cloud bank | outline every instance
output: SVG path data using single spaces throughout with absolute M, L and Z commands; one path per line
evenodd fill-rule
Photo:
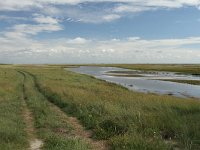
M 174 9 L 184 7 L 193 7 L 200 8 L 200 0 L 22 0 L 18 1 L 14 0 L 5 0 L 0 2 L 0 11 L 29 11 L 36 10 L 49 15 L 57 16 L 62 17 L 71 18 L 71 21 L 78 21 L 92 23 L 97 23 L 108 22 L 119 19 L 125 15 L 123 14 L 130 13 L 136 13 L 153 10 L 160 9 Z M 99 10 L 99 5 L 103 6 Z M 86 5 L 91 7 L 85 8 Z
M 185 7 L 193 7 L 199 10 L 200 4 L 200 0 L 22 0 L 18 1 L 14 0 L 5 0 L 0 2 L 0 21 L 9 22 L 9 21 L 13 22 L 11 26 L 0 32 L 0 58 L 1 62 L 10 63 L 94 63 L 111 63 L 115 62 L 120 63 L 180 63 L 199 63 L 200 57 L 200 51 L 193 46 L 195 45 L 200 46 L 200 37 L 191 37 L 181 38 L 149 40 L 138 37 L 119 38 L 104 40 L 92 39 L 79 36 L 72 38 L 65 37 L 59 38 L 52 38 L 36 39 L 37 36 L 43 33 L 53 33 L 64 30 L 63 22 L 78 22 L 88 24 L 97 24 L 113 22 L 127 16 L 137 14 L 146 11 L 152 11 L 162 9 L 177 9 Z M 19 16 L 8 14 L 11 12 L 24 12 L 30 14 L 29 16 Z

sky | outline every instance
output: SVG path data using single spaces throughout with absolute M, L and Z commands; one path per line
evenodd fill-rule
M 183 64 L 200 63 L 200 0 L 19 0 L 0 0 L 0 63 L 32 64 L 61 63 L 73 64 L 80 63 L 174 63 Z

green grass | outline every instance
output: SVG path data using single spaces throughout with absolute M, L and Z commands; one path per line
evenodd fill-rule
M 47 99 L 39 92 L 35 86 L 34 80 L 33 79 L 30 75 L 26 73 L 21 73 L 25 75 L 25 93 L 27 104 L 30 109 L 32 113 L 34 118 L 36 131 L 39 138 L 43 140 L 44 144 L 43 149 L 48 150 L 85 150 L 89 149 L 89 147 L 84 140 L 79 138 L 75 138 L 72 134 L 73 128 L 67 120 L 62 116 L 64 115 L 57 111 L 53 105 L 49 103 Z
M 31 138 L 28 133 L 24 116 L 25 114 L 24 107 L 23 91 L 24 93 L 24 97 L 29 109 L 31 110 L 34 123 L 35 130 L 37 138 L 41 139 L 44 144 L 42 149 L 47 150 L 86 150 L 91 149 L 90 145 L 82 138 L 75 135 L 73 126 L 69 123 L 67 118 L 64 113 L 59 112 L 54 105 L 49 103 L 49 102 L 38 90 L 35 86 L 33 78 L 29 75 L 25 73 L 14 70 L 20 68 L 14 68 L 12 65 L 6 66 L 0 66 L 0 150 L 28 150 Z M 25 90 L 23 90 L 23 85 L 24 83 Z
M 97 139 L 103 139 L 108 141 L 112 149 L 124 149 L 128 150 L 135 149 L 141 150 L 146 149 L 172 149 L 177 147 L 180 149 L 200 149 L 200 103 L 198 100 L 177 98 L 170 96 L 160 96 L 153 94 L 144 94 L 130 91 L 118 85 L 99 80 L 89 76 L 77 74 L 64 70 L 58 67 L 39 68 L 35 67 L 31 69 L 26 68 L 25 70 L 31 73 L 35 78 L 37 82 L 37 88 L 53 103 L 67 113 L 77 117 L 84 125 L 86 127 L 94 131 L 93 137 Z
M 200 149 L 200 101 L 193 99 L 183 99 L 170 96 L 161 96 L 154 94 L 146 94 L 130 91 L 121 86 L 96 79 L 90 76 L 77 74 L 64 70 L 59 66 L 37 67 L 39 66 L 13 66 L 2 65 L 0 68 L 0 149 L 5 150 L 20 150 L 27 149 L 29 145 L 27 134 L 25 131 L 26 126 L 23 117 L 22 89 L 23 81 L 23 73 L 19 73 L 15 70 L 20 70 L 24 72 L 25 78 L 25 96 L 28 107 L 31 111 L 34 119 L 34 125 L 38 138 L 43 140 L 44 144 L 43 149 L 50 150 L 85 150 L 91 148 L 82 138 L 78 138 L 73 135 L 73 128 L 67 118 L 63 116 L 63 113 L 59 112 L 51 102 L 56 105 L 67 114 L 77 117 L 87 129 L 93 130 L 93 138 L 100 140 L 101 139 L 108 141 L 111 149 L 120 150 L 130 150 L 134 149 L 139 150 L 162 150 L 179 148 L 180 149 L 196 150 Z M 187 73 L 195 71 L 186 70 Z M 162 69 L 166 66 L 160 66 Z
M 21 78 L 17 72 L 12 69 L 10 69 L 0 68 L 0 149 L 3 150 L 23 150 L 27 149 L 28 145 L 27 135 L 25 131 L 25 125 L 23 117 L 23 108 L 22 97 Z

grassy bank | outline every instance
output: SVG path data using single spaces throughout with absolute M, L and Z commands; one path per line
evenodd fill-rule
M 14 70 L 12 69 L 4 68 L 0 67 L 0 149 L 3 150 L 14 150 L 12 149 L 19 150 L 24 150 L 28 148 L 29 144 L 27 138 L 27 134 L 25 131 L 25 123 L 23 117 L 23 113 L 22 92 L 22 87 L 21 82 L 22 84 L 22 79 L 20 75 Z
M 154 150 L 159 149 L 171 149 L 175 148 L 184 149 L 200 149 L 200 102 L 197 100 L 182 99 L 169 96 L 160 96 L 152 94 L 143 94 L 130 91 L 120 86 L 102 81 L 89 76 L 76 74 L 56 67 L 48 68 L 38 68 L 36 67 L 31 69 L 25 69 L 25 71 L 29 72 L 36 78 L 38 89 L 53 103 L 67 113 L 77 117 L 84 125 L 86 127 L 94 131 L 93 137 L 97 139 L 103 139 L 108 141 L 112 149 L 150 149 Z
M 200 81 L 198 80 L 161 80 L 164 81 L 168 81 L 172 82 L 183 83 L 195 85 L 200 85 Z

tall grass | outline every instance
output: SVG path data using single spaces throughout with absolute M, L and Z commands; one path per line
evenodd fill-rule
M 24 69 L 31 73 L 35 78 L 37 82 L 37 86 L 42 93 L 47 96 L 49 100 L 61 108 L 65 112 L 77 117 L 88 129 L 92 129 L 94 132 L 94 138 L 108 140 L 112 149 L 153 149 L 151 150 L 160 149 L 172 149 L 176 148 L 183 149 L 200 149 L 200 103 L 198 100 L 177 98 L 170 96 L 160 96 L 153 94 L 144 94 L 130 91 L 120 86 L 95 79 L 85 75 L 80 75 L 54 67 L 52 68 L 42 68 Z
M 23 117 L 22 88 L 21 83 L 22 79 L 13 69 L 1 68 L 0 69 L 0 149 L 3 150 L 23 150 L 27 149 L 29 145 L 28 144 L 27 135 L 25 131 L 25 125 Z
M 26 73 L 22 73 L 25 77 L 25 90 L 26 102 L 32 113 L 34 118 L 35 126 L 37 133 L 40 139 L 42 139 L 44 143 L 43 149 L 50 150 L 85 150 L 90 149 L 90 148 L 86 142 L 82 139 L 74 136 L 72 130 L 73 132 L 73 127 L 71 126 L 66 117 L 64 117 L 62 113 L 58 111 L 57 110 L 53 105 L 49 103 L 45 97 L 38 90 L 35 86 L 35 85 L 34 81 L 32 77 Z

